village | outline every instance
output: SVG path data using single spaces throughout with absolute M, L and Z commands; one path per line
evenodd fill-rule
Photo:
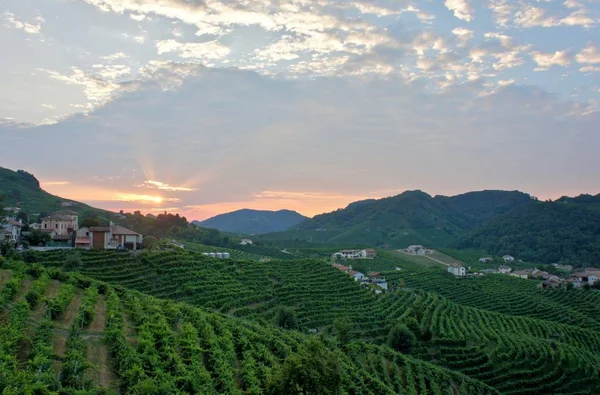
M 25 224 L 14 215 L 8 215 L 1 226 L 0 231 L 3 236 L 3 240 L 11 244 L 16 248 L 21 249 L 25 240 L 35 231 L 47 235 L 43 238 L 47 241 L 44 246 L 32 245 L 29 247 L 34 250 L 44 250 L 62 248 L 115 250 L 139 250 L 142 246 L 143 236 L 139 233 L 111 222 L 105 226 L 91 226 L 79 227 L 79 217 L 77 213 L 68 209 L 64 209 L 39 218 L 39 222 L 29 224 L 27 232 L 23 230 Z

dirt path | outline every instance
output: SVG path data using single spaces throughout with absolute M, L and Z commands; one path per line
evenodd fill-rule
M 102 333 L 105 328 L 106 309 L 105 296 L 100 294 L 95 307 L 95 311 L 93 320 L 90 324 L 88 330 L 89 333 Z
M 87 360 L 95 366 L 89 371 L 90 378 L 104 388 L 112 388 L 116 387 L 117 378 L 112 367 L 108 350 L 102 338 L 88 341 L 87 346 Z
M 30 278 L 26 278 L 23 282 L 14 300 L 16 301 L 20 301 L 24 300 L 24 297 L 27 293 L 31 287 L 32 285 L 33 280 Z
M 441 261 L 426 255 L 423 256 L 431 260 L 441 264 L 448 267 L 451 265 L 446 263 L 445 263 Z
M 66 310 L 56 321 L 56 327 L 64 329 L 70 329 L 79 311 L 81 303 L 83 297 L 83 293 L 79 288 L 75 294 L 71 302 L 68 306 Z
M 55 360 L 52 364 L 53 369 L 57 374 L 60 373 L 62 364 L 60 361 L 65 356 L 67 335 L 61 333 L 57 333 L 56 330 L 52 338 L 53 352 L 54 355 L 59 358 L 59 360 Z
M 135 328 L 132 323 L 125 311 L 123 308 L 122 313 L 123 321 L 125 329 L 125 335 L 127 339 L 129 344 L 134 347 L 137 346 L 137 334 Z

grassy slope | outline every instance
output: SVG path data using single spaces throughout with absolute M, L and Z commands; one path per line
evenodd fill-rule
M 482 279 L 456 279 L 438 266 L 427 268 L 387 254 L 374 261 L 381 265 L 381 270 L 391 268 L 385 275 L 395 292 L 377 296 L 361 288 L 344 274 L 319 261 L 274 261 L 269 263 L 217 261 L 186 252 L 177 254 L 146 255 L 136 259 L 122 255 L 90 253 L 85 255 L 85 275 L 155 295 L 219 311 L 232 316 L 246 318 L 268 327 L 279 305 L 295 308 L 302 329 L 316 328 L 329 333 L 335 318 L 345 317 L 353 323 L 351 338 L 383 343 L 392 324 L 403 322 L 410 326 L 422 339 L 413 356 L 464 373 L 475 379 L 481 380 L 505 393 L 570 393 L 600 390 L 597 374 L 600 362 L 595 353 L 600 352 L 600 295 L 586 291 L 537 290 L 536 282 L 501 276 L 487 276 Z M 60 253 L 44 254 L 45 265 L 61 263 Z
M 25 265 L 13 263 L 10 270 L 2 269 L 0 275 L 4 280 L 0 292 L 0 309 L 4 325 L 0 326 L 0 349 L 1 357 L 0 389 L 21 392 L 50 390 L 70 393 L 75 390 L 111 393 L 201 393 L 256 394 L 265 393 L 271 376 L 284 360 L 309 340 L 309 336 L 219 315 L 184 304 L 156 298 L 53 270 L 31 270 L 25 274 Z M 452 393 L 492 394 L 498 392 L 481 382 L 455 372 L 394 352 L 389 348 L 354 342 L 341 349 L 333 341 L 325 339 L 325 346 L 331 351 L 336 350 L 341 367 L 341 389 L 347 394 L 442 393 L 442 389 L 455 389 Z M 64 311 L 51 319 L 46 318 L 49 306 L 65 305 Z M 30 306 L 25 302 L 25 295 L 34 288 L 40 297 Z

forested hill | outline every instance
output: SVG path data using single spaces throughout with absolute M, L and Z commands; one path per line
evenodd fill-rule
M 496 217 L 457 242 L 455 247 L 483 249 L 497 255 L 509 254 L 525 261 L 548 263 L 562 262 L 590 266 L 600 263 L 600 194 L 595 196 L 584 195 L 574 198 L 564 197 L 553 202 L 532 201 L 505 214 Z
M 63 209 L 62 203 L 70 204 L 68 209 L 80 213 L 85 211 L 90 212 L 90 215 L 105 216 L 111 213 L 107 211 L 95 208 L 83 203 L 53 195 L 45 191 L 41 188 L 38 180 L 34 175 L 23 170 L 14 171 L 6 168 L 0 167 L 0 194 L 3 198 L 2 205 L 9 207 L 18 206 L 23 211 L 29 214 L 49 213 Z
M 287 210 L 271 211 L 261 210 L 243 209 L 232 212 L 218 215 L 203 221 L 194 221 L 193 223 L 201 227 L 217 229 L 221 231 L 245 234 L 260 234 L 283 231 L 308 219 L 295 211 Z
M 327 242 L 340 244 L 351 243 L 378 245 L 388 244 L 395 247 L 405 247 L 411 244 L 422 244 L 434 247 L 446 246 L 473 229 L 496 215 L 505 213 L 516 207 L 526 204 L 532 199 L 529 195 L 516 191 L 488 191 L 472 192 L 451 197 L 441 196 L 433 197 L 421 191 L 408 191 L 396 196 L 382 199 L 356 202 L 343 209 L 317 216 L 300 224 L 297 229 L 278 235 L 267 235 L 266 238 L 310 238 L 314 241 Z

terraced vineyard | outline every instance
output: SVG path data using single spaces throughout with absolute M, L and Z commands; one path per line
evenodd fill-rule
M 181 251 L 161 254 L 143 254 L 136 258 L 127 254 L 91 252 L 83 255 L 84 267 L 82 273 L 95 279 L 153 295 L 216 311 L 267 327 L 271 325 L 278 310 L 283 306 L 294 308 L 301 331 L 316 330 L 325 334 L 335 333 L 335 321 L 343 317 L 351 323 L 349 350 L 367 347 L 362 341 L 370 341 L 380 354 L 391 328 L 398 323 L 406 324 L 417 337 L 418 343 L 412 352 L 413 357 L 462 374 L 490 386 L 503 393 L 515 394 L 542 393 L 600 393 L 600 337 L 597 293 L 581 291 L 537 290 L 535 282 L 500 276 L 488 276 L 482 279 L 457 279 L 438 268 L 425 268 L 398 260 L 399 270 L 384 272 L 393 291 L 378 296 L 361 287 L 347 276 L 322 261 L 309 260 L 254 262 L 210 259 L 194 253 Z M 50 267 L 60 265 L 64 257 L 58 251 L 43 255 L 43 263 Z M 345 354 L 362 366 L 370 364 L 361 352 L 351 353 Z M 386 371 L 380 366 L 373 371 Z
M 15 262 L 0 270 L 0 392 L 5 393 L 74 393 L 79 390 L 88 393 L 120 393 L 143 394 L 211 393 L 244 394 L 281 393 L 273 384 L 286 366 L 304 350 L 318 350 L 339 366 L 339 387 L 335 393 L 360 394 L 426 393 L 431 394 L 496 394 L 497 390 L 464 375 L 393 351 L 389 348 L 354 341 L 341 349 L 330 339 L 304 335 L 295 331 L 286 331 L 205 311 L 186 304 L 160 299 L 109 285 L 83 276 Z

